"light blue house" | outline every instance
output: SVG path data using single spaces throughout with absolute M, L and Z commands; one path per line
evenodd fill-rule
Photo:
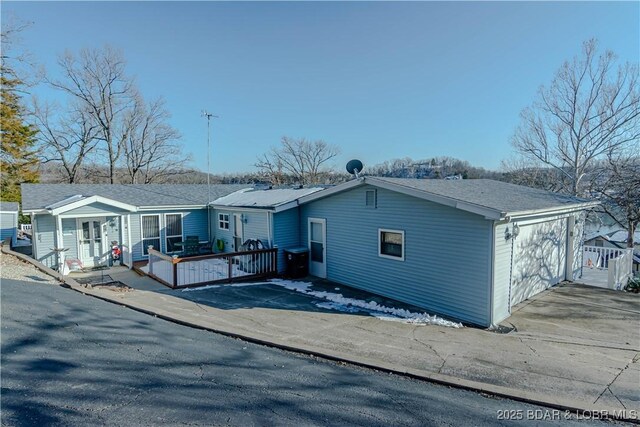
M 208 225 L 208 201 L 228 194 L 247 186 L 231 185 L 177 185 L 152 184 L 140 185 L 73 184 L 22 184 L 23 213 L 31 216 L 33 231 L 33 257 L 52 268 L 58 264 L 56 249 L 64 249 L 65 259 L 78 259 L 86 267 L 104 263 L 114 241 L 122 248 L 124 262 L 130 266 L 136 261 L 144 261 L 148 258 L 147 249 L 149 245 L 167 254 L 181 250 L 175 244 L 190 236 L 198 236 L 199 240 L 211 241 L 212 235 Z
M 564 280 L 571 280 L 581 275 L 583 212 L 598 203 L 493 180 L 429 180 L 362 177 L 330 188 L 249 188 L 243 185 L 158 185 L 23 185 L 23 212 L 32 215 L 34 252 L 37 259 L 51 266 L 56 264 L 55 248 L 67 248 L 66 258 L 77 257 L 86 265 L 100 263 L 112 240 L 123 246 L 127 265 L 147 259 L 146 248 L 150 245 L 165 253 L 177 252 L 176 244 L 191 235 L 214 244 L 216 252 L 235 252 L 248 240 L 259 240 L 265 248 L 278 248 L 278 272 L 286 269 L 283 250 L 303 246 L 309 248 L 309 274 L 415 305 L 428 311 L 480 326 L 496 325 L 508 317 L 515 305 Z
M 583 211 L 596 204 L 589 201 L 492 180 L 426 180 L 364 177 L 300 198 L 300 242 L 310 249 L 310 274 L 415 305 L 436 313 L 481 326 L 495 325 L 508 317 L 514 305 L 564 280 L 571 280 L 581 273 Z
M 266 248 L 278 247 L 278 272 L 285 272 L 286 264 L 284 258 L 284 250 L 300 246 L 299 217 L 298 198 L 320 192 L 324 187 L 300 188 L 281 188 L 259 187 L 257 188 L 246 188 L 217 199 L 211 203 L 211 227 L 217 239 L 222 241 L 221 251 L 226 252 L 237 251 L 242 244 L 249 239 L 261 241 Z
M 18 222 L 19 204 L 15 202 L 8 202 L 2 201 L 0 204 L 0 241 L 3 242 L 9 238 L 12 246 L 16 245 Z

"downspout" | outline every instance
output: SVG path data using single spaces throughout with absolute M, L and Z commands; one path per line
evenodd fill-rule
M 511 305 L 512 297 L 512 283 L 513 269 L 514 247 L 514 243 L 515 239 L 512 235 L 511 240 L 510 258 L 509 279 L 508 302 L 508 312 L 510 316 L 512 313 L 511 309 L 512 303 Z
M 36 243 L 37 239 L 37 233 L 35 221 L 35 216 L 33 212 L 31 212 L 30 215 L 31 222 L 32 228 L 31 232 L 32 252 L 32 257 L 37 260 L 38 258 L 38 248 Z
M 211 210 L 211 206 L 209 202 L 207 205 L 207 212 L 208 232 L 208 242 L 212 245 L 213 245 L 212 238 L 212 225 Z
M 268 232 L 268 238 L 269 248 L 273 248 L 273 228 L 272 230 L 273 222 L 272 211 L 267 211 L 266 214 L 267 214 Z
M 489 308 L 489 326 L 498 326 L 493 323 L 494 315 L 494 292 L 495 282 L 494 278 L 495 274 L 495 250 L 496 228 L 496 221 L 492 221 L 491 240 L 491 253 L 489 269 L 490 269 L 489 277 L 490 281 L 489 286 L 490 290 L 489 295 L 490 295 Z

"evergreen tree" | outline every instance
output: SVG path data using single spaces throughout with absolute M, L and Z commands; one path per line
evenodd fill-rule
M 37 182 L 39 176 L 37 167 L 38 161 L 36 155 L 35 146 L 37 130 L 31 125 L 26 123 L 24 107 L 21 103 L 19 92 L 22 82 L 9 70 L 3 64 L 0 73 L 0 141 L 1 145 L 0 158 L 0 172 L 1 176 L 0 193 L 0 199 L 7 201 L 20 201 L 21 196 L 20 189 L 20 183 L 30 183 Z

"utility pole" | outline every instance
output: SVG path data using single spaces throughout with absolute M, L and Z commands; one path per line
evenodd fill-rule
M 206 117 L 207 121 L 207 185 L 208 191 L 207 212 L 209 212 L 209 205 L 211 202 L 210 173 L 211 173 L 210 166 L 211 147 L 210 146 L 210 122 L 211 118 L 220 118 L 217 116 L 207 112 L 206 110 L 202 110 L 201 115 L 202 117 Z M 210 216 L 208 222 L 209 239 L 210 241 L 212 236 L 211 229 L 211 219 Z

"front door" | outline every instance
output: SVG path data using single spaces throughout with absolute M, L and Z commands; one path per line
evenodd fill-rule
M 80 234 L 79 239 L 79 256 L 84 266 L 89 267 L 96 266 L 100 264 L 101 259 L 106 259 L 104 245 L 105 226 L 104 221 L 98 218 L 80 218 L 78 221 L 78 229 Z
M 243 223 L 241 214 L 234 214 L 234 230 L 233 234 L 234 242 L 234 248 L 236 252 L 239 251 L 243 243 Z
M 314 276 L 322 278 L 326 278 L 326 219 L 309 218 L 308 227 L 308 242 L 310 255 L 309 258 L 309 273 Z

